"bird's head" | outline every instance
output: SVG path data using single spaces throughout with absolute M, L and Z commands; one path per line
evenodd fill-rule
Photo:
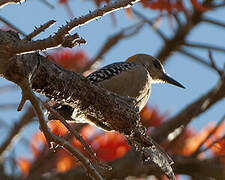
M 169 83 L 182 88 L 186 88 L 184 86 L 169 76 L 165 71 L 162 64 L 161 64 L 159 60 L 149 55 L 145 54 L 137 54 L 135 55 L 130 57 L 125 61 L 133 62 L 143 65 L 148 71 L 153 81 L 153 83 Z

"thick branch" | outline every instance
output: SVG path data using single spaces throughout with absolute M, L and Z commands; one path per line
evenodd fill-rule
M 6 69 L 5 67 L 5 72 L 3 76 L 13 82 L 18 83 L 25 77 L 30 77 L 33 90 L 42 94 L 48 97 L 53 100 L 58 101 L 62 103 L 67 104 L 77 109 L 80 116 L 91 118 L 96 124 L 100 123 L 105 125 L 110 131 L 111 129 L 127 134 L 131 134 L 136 125 L 139 120 L 139 115 L 136 109 L 133 105 L 133 100 L 124 97 L 120 97 L 101 88 L 95 86 L 91 84 L 83 77 L 73 72 L 64 69 L 55 63 L 50 61 L 46 58 L 35 53 L 33 54 L 27 54 L 16 56 L 9 60 L 11 62 Z
M 159 176 L 163 174 L 152 164 L 147 163 L 143 163 L 140 157 L 137 153 L 138 152 L 130 151 L 120 159 L 114 161 L 109 165 L 112 166 L 112 171 L 106 172 L 108 173 L 104 175 L 106 180 L 116 179 L 121 180 L 129 176 L 133 176 L 140 177 L 144 175 L 155 175 Z M 177 156 L 175 159 L 175 165 L 174 169 L 176 174 L 185 174 L 190 176 L 194 176 L 199 175 L 203 180 L 210 177 L 219 180 L 225 178 L 224 168 L 222 164 L 216 159 L 199 160 L 197 159 L 187 157 Z M 55 179 L 60 180 L 65 180 L 63 179 L 71 180 L 75 179 L 90 180 L 90 177 L 87 176 L 85 171 L 80 167 L 78 167 L 65 173 L 53 175 L 53 176 L 39 178 L 39 180 L 51 180 Z
M 29 83 L 27 82 L 29 82 L 27 78 L 25 78 L 17 84 L 22 88 L 22 98 L 19 106 L 18 109 L 21 109 L 25 102 L 28 100 L 30 101 L 39 120 L 40 128 L 44 134 L 45 137 L 50 148 L 52 147 L 52 142 L 55 142 L 66 150 L 71 153 L 71 155 L 78 159 L 86 168 L 92 177 L 96 179 L 97 180 L 103 180 L 103 178 L 101 176 L 92 165 L 88 159 L 70 144 L 69 142 L 58 136 L 57 136 L 51 132 L 47 125 L 45 121 L 44 115 L 42 111 L 41 101 L 38 99 L 31 89 Z
M 61 45 L 64 47 L 73 47 L 84 41 L 80 41 L 78 42 L 75 40 L 79 39 L 79 35 L 78 37 L 74 36 L 77 34 L 71 35 L 69 35 L 69 32 L 73 29 L 77 27 L 79 27 L 89 22 L 105 15 L 114 11 L 118 10 L 122 8 L 125 8 L 139 1 L 140 0 L 119 0 L 121 1 L 116 1 L 113 3 L 109 4 L 90 13 L 84 16 L 78 17 L 80 18 L 75 18 L 64 26 L 63 26 L 56 32 L 54 36 L 51 36 L 45 39 L 41 40 L 25 42 L 23 41 L 18 41 L 8 45 L 12 54 L 17 54 L 21 53 L 34 51 L 39 50 L 44 50 L 49 48 L 53 48 L 58 46 Z M 69 41 L 67 40 L 71 41 L 71 45 L 70 46 L 66 45 L 68 44 L 67 42 L 65 46 L 65 41 Z

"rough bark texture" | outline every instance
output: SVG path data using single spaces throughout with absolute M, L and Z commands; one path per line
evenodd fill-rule
M 33 53 L 31 54 L 27 54 L 15 56 L 11 58 L 3 76 L 9 80 L 14 82 L 20 85 L 24 78 L 29 78 L 33 90 L 46 96 L 53 100 L 62 102 L 76 108 L 80 116 L 89 117 L 93 119 L 98 125 L 98 122 L 108 127 L 108 129 L 115 130 L 128 135 L 132 133 L 139 121 L 139 115 L 134 106 L 131 99 L 120 97 L 105 90 L 104 89 L 91 84 L 82 76 L 70 71 L 66 70 L 37 53 Z

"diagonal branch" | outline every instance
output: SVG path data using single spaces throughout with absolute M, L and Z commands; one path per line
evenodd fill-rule
M 188 14 L 186 14 L 186 23 L 181 26 L 183 27 L 178 27 L 175 33 L 174 32 L 174 36 L 167 40 L 163 47 L 161 49 L 156 57 L 162 62 L 164 63 L 167 59 L 172 53 L 173 52 L 180 48 L 181 45 L 184 44 L 185 40 L 188 35 L 192 30 L 195 27 L 200 23 L 202 22 L 204 13 L 206 12 L 202 11 L 199 11 L 195 9 L 190 15 Z M 205 0 L 202 5 L 206 7 L 211 5 L 213 1 L 211 0 Z
M 223 77 L 217 84 L 217 85 L 208 92 L 183 109 L 181 112 L 164 123 L 159 127 L 152 132 L 152 135 L 153 139 L 160 143 L 167 139 L 168 135 L 176 130 L 176 129 L 181 127 L 184 128 L 197 116 L 202 113 L 209 109 L 212 106 L 225 97 L 225 90 L 224 92 L 225 86 L 225 77 Z
M 76 39 L 80 39 L 80 38 L 73 35 L 69 35 L 69 32 L 75 28 L 79 27 L 98 18 L 103 16 L 114 11 L 119 10 L 119 9 L 128 7 L 139 1 L 140 0 L 119 0 L 121 1 L 116 1 L 96 10 L 78 18 L 75 18 L 69 22 L 64 26 L 63 26 L 56 32 L 54 36 L 51 36 L 45 39 L 41 40 L 25 42 L 21 41 L 13 42 L 15 43 L 10 44 L 10 47 L 12 54 L 17 54 L 21 53 L 34 51 L 39 50 L 44 50 L 50 48 L 54 48 L 60 45 L 64 46 L 62 47 L 73 47 L 80 44 L 76 42 Z M 70 46 L 65 46 L 63 42 L 70 40 L 72 45 Z
M 118 10 L 122 8 L 126 8 L 130 6 L 139 1 L 140 0 L 119 0 L 121 1 L 116 1 L 112 3 L 110 3 L 101 8 L 99 8 L 96 10 L 85 15 L 80 17 L 81 18 L 76 18 L 66 24 L 66 25 L 59 29 L 57 33 L 55 34 L 59 37 L 64 36 L 62 35 L 66 34 L 73 29 L 79 26 L 79 27 L 85 25 L 85 24 L 90 22 L 105 15 Z
M 22 36 L 26 36 L 26 33 L 21 30 L 11 23 L 4 18 L 5 17 L 0 16 L 0 21 L 7 25 L 9 27 L 15 30 L 21 34 Z
M 215 133 L 225 120 L 225 114 L 222 118 L 216 125 L 213 129 L 207 136 L 208 137 L 204 137 L 206 138 L 202 140 L 202 141 L 196 149 L 195 152 L 192 153 L 192 157 L 196 156 L 201 152 L 202 152 L 201 148 L 206 141 Z
M 157 28 L 154 27 L 155 22 L 154 22 L 150 20 L 142 14 L 136 10 L 134 9 L 132 9 L 132 12 L 141 19 L 145 22 L 150 25 L 150 28 L 151 26 L 153 30 L 159 35 L 162 40 L 164 40 L 165 43 L 167 40 L 167 38 L 162 31 Z
M 145 128 L 140 123 L 140 118 L 138 110 L 135 106 L 136 103 L 134 99 L 126 97 L 119 96 L 99 86 L 90 83 L 85 77 L 70 71 L 64 69 L 58 65 L 37 53 L 32 53 L 30 54 L 26 54 L 14 56 L 12 58 L 8 58 L 1 59 L 0 67 L 4 72 L 0 74 L 5 78 L 19 85 L 23 91 L 23 97 L 18 109 L 21 109 L 27 98 L 28 100 L 36 102 L 35 97 L 27 85 L 24 88 L 24 79 L 28 79 L 33 90 L 62 104 L 70 105 L 76 112 L 76 119 L 87 119 L 106 130 L 113 130 L 124 134 L 132 141 L 132 145 L 137 145 L 137 150 L 144 154 L 143 158 L 145 158 L 148 162 L 157 164 L 160 169 L 172 180 L 176 179 L 175 178 L 168 156 L 152 142 L 152 138 L 145 138 Z M 51 142 L 55 142 L 63 146 L 73 154 L 82 160 L 83 158 L 68 146 L 51 133 L 45 123 L 43 116 L 40 111 L 40 108 L 37 103 L 33 103 L 34 108 L 39 108 L 37 113 L 42 131 L 45 133 L 45 136 L 50 147 L 51 147 Z M 91 164 L 82 161 L 86 168 L 91 172 L 97 176 L 91 167 L 87 165 Z M 1 67 L 3 63 L 7 67 Z
M 199 154 L 204 152 L 211 148 L 212 147 L 217 143 L 223 140 L 225 140 L 225 135 L 222 136 L 222 137 L 214 141 L 210 144 L 204 149 L 199 151 Z M 219 155 L 218 157 L 220 157 Z
M 36 53 L 31 54 L 27 54 L 15 56 L 9 60 L 7 67 L 1 68 L 6 72 L 1 75 L 9 80 L 18 83 L 25 77 L 31 77 L 31 85 L 33 90 L 46 96 L 53 100 L 60 102 L 63 104 L 68 104 L 72 107 L 77 109 L 81 116 L 85 116 L 97 122 L 100 122 L 109 128 L 127 134 L 131 134 L 137 123 L 140 119 L 137 109 L 134 106 L 135 102 L 132 98 L 121 97 L 102 88 L 92 84 L 84 77 L 75 73 L 64 69 L 60 66 L 44 57 Z M 2 59 L 0 66 L 0 70 L 2 65 L 7 64 L 7 59 Z
M 14 124 L 14 126 L 10 131 L 8 136 L 1 145 L 0 148 L 0 158 L 1 160 L 3 155 L 4 157 L 4 153 L 8 148 L 9 146 L 10 148 L 10 145 L 18 135 L 22 129 L 24 127 L 30 122 L 33 117 L 35 117 L 35 115 L 33 110 L 31 107 L 27 109 L 25 114 L 22 116 L 20 121 Z
M 27 79 L 25 78 L 17 84 L 22 88 L 22 99 L 18 109 L 22 109 L 21 108 L 27 99 L 28 100 L 30 101 L 39 120 L 40 127 L 48 143 L 49 147 L 53 147 L 51 145 L 52 142 L 54 142 L 58 144 L 66 150 L 74 157 L 78 159 L 83 164 L 90 174 L 91 176 L 97 180 L 103 180 L 103 178 L 101 176 L 92 165 L 88 159 L 81 153 L 72 146 L 69 142 L 62 138 L 57 136 L 51 132 L 47 125 L 45 121 L 44 115 L 42 111 L 41 101 L 37 98 L 30 87 Z
M 103 46 L 97 54 L 93 59 L 85 68 L 80 70 L 82 72 L 84 72 L 90 69 L 96 62 L 100 61 L 105 54 L 114 46 L 120 41 L 123 39 L 130 37 L 136 34 L 140 31 L 144 24 L 143 22 L 137 22 L 139 23 L 135 23 L 135 24 L 122 29 L 122 30 L 115 34 L 109 37 L 106 41 Z
M 208 44 L 204 44 L 191 42 L 185 42 L 183 45 L 185 46 L 198 48 L 205 49 L 209 49 L 219 51 L 225 53 L 225 48 L 212 45 Z
M 89 154 L 96 164 L 101 166 L 102 167 L 110 169 L 112 167 L 108 167 L 103 163 L 101 163 L 98 159 L 96 155 L 92 150 L 85 140 L 82 137 L 79 133 L 78 131 L 77 131 L 70 125 L 69 124 L 60 114 L 48 105 L 48 103 L 43 103 L 43 106 L 50 112 L 56 117 L 54 118 L 56 118 L 61 121 L 64 125 L 77 140 L 79 140 Z
M 210 50 L 209 51 L 209 57 L 210 63 L 207 62 L 207 60 L 203 59 L 204 58 L 199 56 L 192 54 L 194 53 L 191 53 L 183 48 L 179 48 L 178 51 L 178 52 L 191 58 L 191 59 L 196 61 L 204 65 L 213 70 L 217 72 L 220 77 L 222 77 L 224 73 L 224 70 L 219 68 L 220 67 L 217 67 L 215 63 Z
M 163 174 L 153 164 L 143 163 L 138 153 L 132 150 L 131 149 L 128 153 L 121 158 L 109 163 L 110 166 L 112 166 L 112 170 L 105 174 L 105 180 L 120 179 L 124 179 L 129 176 L 140 177 L 144 175 L 150 176 L 151 175 L 160 176 Z M 176 156 L 174 159 L 175 161 L 175 165 L 174 169 L 176 174 L 184 174 L 190 176 L 194 176 L 199 175 L 204 180 L 210 177 L 210 178 L 220 180 L 225 178 L 224 168 L 221 162 L 217 159 L 211 158 L 213 159 L 207 159 L 201 160 L 193 158 L 180 156 Z M 68 180 L 81 179 L 90 180 L 91 178 L 87 176 L 85 171 L 80 166 L 72 169 L 65 173 L 52 174 L 52 176 L 38 178 L 38 180 L 55 180 L 53 179 L 62 180 L 66 179 Z M 36 178 L 28 178 L 24 180 L 33 180 Z
M 223 22 L 221 22 L 217 20 L 207 17 L 203 17 L 202 20 L 204 22 L 206 22 L 210 24 L 219 26 L 220 27 L 225 28 L 225 23 Z
M 29 41 L 36 36 L 42 32 L 46 29 L 53 25 L 56 21 L 55 20 L 51 20 L 42 25 L 38 28 L 35 27 L 35 30 L 31 33 L 26 36 L 25 34 L 25 38 L 22 40 L 27 41 Z
M 179 48 L 178 51 L 180 53 L 186 56 L 191 58 L 192 60 L 196 60 L 195 61 L 200 63 L 204 65 L 209 68 L 212 68 L 211 65 L 207 62 L 208 61 L 199 56 L 195 55 L 187 50 L 183 48 Z
M 25 0 L 0 0 L 0 8 L 4 7 L 6 5 L 16 3 L 17 4 L 22 2 Z

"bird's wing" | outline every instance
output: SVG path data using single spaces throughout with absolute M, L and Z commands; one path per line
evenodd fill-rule
M 116 76 L 122 72 L 126 71 L 130 69 L 131 69 L 137 65 L 136 63 L 130 62 L 118 62 L 106 66 L 94 72 L 87 76 L 87 79 L 93 83 L 97 83 L 113 77 Z
M 105 67 L 95 72 L 94 72 L 87 77 L 92 83 L 95 83 L 104 87 L 104 88 L 121 96 L 131 97 L 136 99 L 137 100 L 137 104 L 136 104 L 139 108 L 140 111 L 146 104 L 148 100 L 150 95 L 151 83 L 151 78 L 148 72 L 144 66 L 131 62 L 124 62 L 122 63 L 115 63 L 111 65 Z

